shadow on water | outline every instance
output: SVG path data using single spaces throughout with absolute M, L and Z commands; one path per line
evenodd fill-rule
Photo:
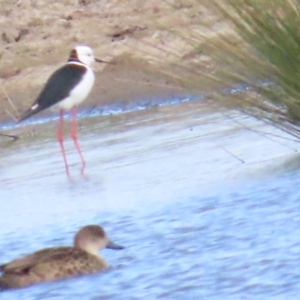
M 72 243 L 72 238 L 78 227 L 93 223 L 103 225 L 113 239 L 128 247 L 121 252 L 113 253 L 105 250 L 102 255 L 112 264 L 112 269 L 104 273 L 41 285 L 22 290 L 15 290 L 2 293 L 1 299 L 100 299 L 252 299 L 259 295 L 263 299 L 274 299 L 274 295 L 284 295 L 279 300 L 298 295 L 300 272 L 294 266 L 299 260 L 300 247 L 299 182 L 297 143 L 286 139 L 285 134 L 253 119 L 228 111 L 233 118 L 228 118 L 205 102 L 187 102 L 115 115 L 97 116 L 79 119 L 79 139 L 87 164 L 85 177 L 80 176 L 80 160 L 69 138 L 65 144 L 73 181 L 67 180 L 55 135 L 56 126 L 52 121 L 35 127 L 35 136 L 25 136 L 20 140 L 1 149 L 0 176 L 1 187 L 0 234 L 0 261 L 3 262 L 40 248 Z M 247 128 L 272 133 L 272 137 L 263 135 Z M 69 128 L 66 121 L 66 137 Z

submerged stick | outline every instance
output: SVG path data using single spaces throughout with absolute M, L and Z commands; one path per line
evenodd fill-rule
M 13 139 L 13 141 L 15 141 L 19 139 L 21 137 L 14 135 L 0 133 L 0 137 L 1 136 L 7 137 Z
M 233 157 L 237 160 L 242 163 L 246 163 L 245 162 L 244 160 L 240 158 L 236 155 L 231 152 L 223 146 L 219 144 L 218 146 L 222 149 L 227 153 Z

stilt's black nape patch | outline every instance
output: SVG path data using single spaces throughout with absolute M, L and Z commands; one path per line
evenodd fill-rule
M 77 50 L 75 49 L 73 49 L 70 53 L 69 59 L 68 62 L 80 62 L 77 54 Z

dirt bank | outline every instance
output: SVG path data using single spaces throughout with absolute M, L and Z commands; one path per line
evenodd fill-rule
M 114 61 L 116 65 L 95 65 L 96 83 L 92 93 L 84 105 L 99 104 L 105 104 L 114 101 L 125 101 L 132 99 L 160 96 L 164 97 L 181 94 L 185 91 L 174 81 L 167 76 L 159 75 L 158 69 L 170 68 L 175 61 L 193 59 L 194 47 L 183 40 L 177 32 L 185 32 L 185 28 L 195 27 L 200 17 L 205 21 L 203 26 L 196 29 L 203 30 L 203 34 L 213 34 L 223 28 L 216 24 L 216 19 L 208 8 L 199 4 L 199 1 L 174 1 L 168 4 L 159 0 L 148 1 L 134 0 L 127 1 L 115 0 L 108 1 L 66 0 L 55 3 L 39 0 L 3 1 L 0 11 L 0 56 L 1 60 L 0 71 L 0 78 L 1 90 L 0 103 L 1 107 L 0 116 L 0 121 L 12 119 L 11 114 L 15 116 L 26 109 L 32 102 L 51 73 L 67 60 L 70 49 L 77 44 L 89 44 L 94 50 L 95 56 L 105 60 Z M 209 61 L 203 56 L 203 71 L 210 68 Z M 17 110 L 15 112 L 7 98 L 7 93 Z M 171 34 L 175 29 L 177 34 Z

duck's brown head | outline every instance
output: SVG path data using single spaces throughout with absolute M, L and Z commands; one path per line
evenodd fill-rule
M 125 249 L 124 248 L 124 247 L 116 244 L 109 240 L 103 228 L 97 225 L 87 225 L 80 229 L 76 234 L 74 240 L 74 246 L 75 248 L 79 248 L 89 253 L 97 255 L 99 250 L 106 248 L 117 250 Z

